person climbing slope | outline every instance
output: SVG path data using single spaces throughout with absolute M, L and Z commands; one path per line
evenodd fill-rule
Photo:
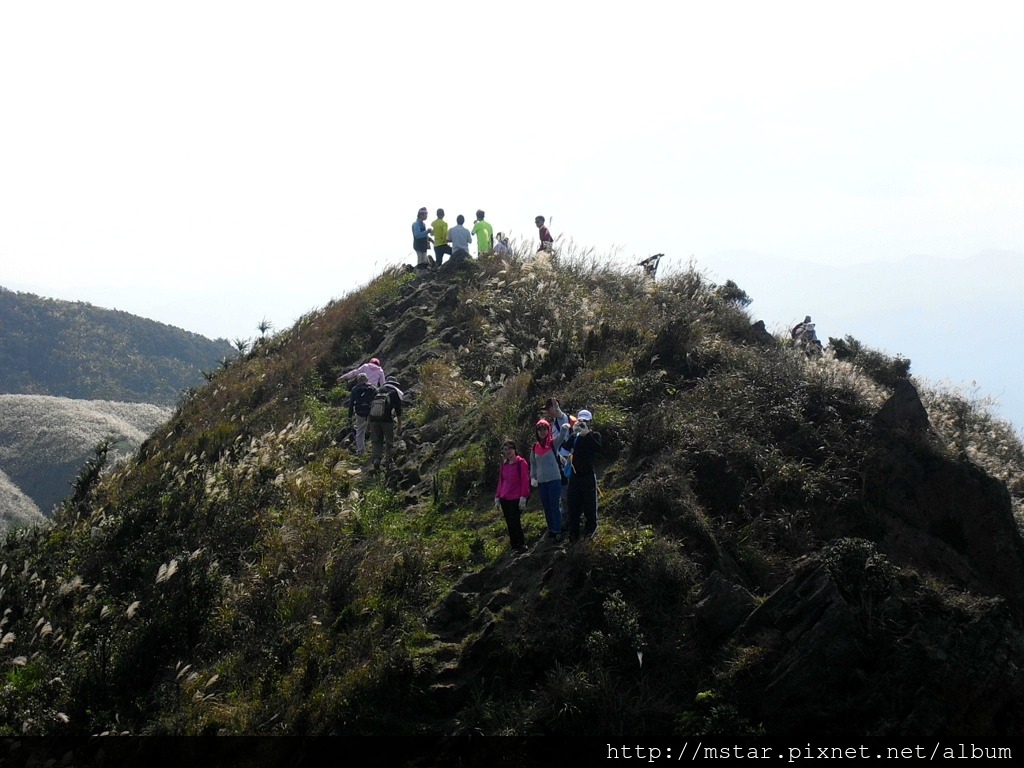
M 337 377 L 337 381 L 340 382 L 355 378 L 362 374 L 366 374 L 368 383 L 375 388 L 381 387 L 385 382 L 386 377 L 379 358 L 374 357 L 368 362 L 348 372 L 341 374 Z
M 567 425 L 571 428 L 576 418 L 562 411 L 558 398 L 551 396 L 545 402 L 545 417 L 551 426 L 553 436 L 558 436 L 559 444 L 567 435 L 562 435 L 562 428 Z M 568 531 L 568 483 L 563 481 L 559 501 L 561 513 L 561 520 L 560 531 L 564 536 Z M 556 449 L 559 463 L 563 466 L 568 457 L 563 457 L 560 447 Z
M 368 419 L 368 431 L 371 443 L 371 459 L 374 470 L 378 470 L 383 462 L 389 461 L 394 451 L 394 437 L 401 432 L 401 421 L 403 404 L 401 391 L 396 380 L 392 377 L 388 377 L 384 384 L 376 390 L 375 395 L 371 403 Z
M 376 393 L 376 388 L 368 383 L 368 376 L 364 373 L 360 373 L 357 378 L 357 383 L 350 394 L 349 407 L 349 417 L 354 423 L 356 453 L 360 455 L 365 452 L 365 438 L 372 401 Z

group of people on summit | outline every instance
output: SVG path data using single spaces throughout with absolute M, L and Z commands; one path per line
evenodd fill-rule
M 470 230 L 465 227 L 465 217 L 460 214 L 456 217 L 456 225 L 451 228 L 445 218 L 445 210 L 438 208 L 437 217 L 428 228 L 426 221 L 429 215 L 426 206 L 418 210 L 417 220 L 412 223 L 413 249 L 417 256 L 416 269 L 439 269 L 446 255 L 451 259 L 458 257 L 469 258 L 472 239 L 476 237 L 478 257 L 494 253 L 502 256 L 509 251 L 509 238 L 500 231 L 495 238 L 491 224 L 486 221 L 484 210 L 476 210 L 476 220 Z M 553 251 L 553 239 L 543 216 L 537 216 L 535 221 L 540 237 L 540 250 Z M 433 258 L 429 253 L 433 246 Z
M 573 541 L 594 536 L 597 528 L 598 490 L 595 460 L 602 448 L 601 434 L 593 428 L 593 414 L 585 409 L 572 416 L 563 412 L 557 398 L 551 397 L 545 402 L 543 415 L 535 424 L 535 439 L 528 452 L 529 460 L 520 455 L 516 442 L 509 440 L 502 442 L 498 484 L 493 503 L 503 512 L 512 550 L 525 553 L 526 545 L 521 519 L 532 491 L 536 488 L 545 517 L 548 539 L 559 543 L 567 536 Z M 338 376 L 338 383 L 356 380 L 348 398 L 348 412 L 353 424 L 356 454 L 364 455 L 369 437 L 371 462 L 375 473 L 393 457 L 396 437 L 401 433 L 404 395 L 396 378 L 386 375 L 380 359 L 375 357 L 368 362 Z

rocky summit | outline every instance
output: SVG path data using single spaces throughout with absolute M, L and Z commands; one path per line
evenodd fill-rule
M 947 735 L 985 737 L 1024 735 L 1024 547 L 1019 530 L 1024 452 L 1012 431 L 967 396 L 915 383 L 908 359 L 892 359 L 850 338 L 830 340 L 828 355 L 812 361 L 749 315 L 750 298 L 735 284 L 714 285 L 693 268 L 653 280 L 584 254 L 513 256 L 461 261 L 423 275 L 395 269 L 239 354 L 192 394 L 130 460 L 110 467 L 100 452 L 83 468 L 53 523 L 9 532 L 0 559 L 0 653 L 8 671 L 0 696 L 0 725 L 6 734 L 225 734 L 695 736 L 906 739 Z M 549 540 L 536 493 L 523 514 L 526 552 L 513 551 L 494 498 L 502 443 L 509 438 L 528 456 L 544 401 L 552 395 L 571 413 L 588 408 L 604 448 L 598 456 L 599 520 L 595 537 L 577 542 Z M 373 357 L 397 379 L 405 400 L 395 455 L 375 473 L 351 441 L 347 387 L 335 379 Z

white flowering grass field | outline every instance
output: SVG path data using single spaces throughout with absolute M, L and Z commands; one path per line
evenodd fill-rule
M 78 469 L 99 442 L 109 437 L 115 441 L 115 451 L 121 455 L 132 452 L 160 425 L 168 419 L 171 410 L 157 405 L 94 400 L 78 400 L 47 396 L 3 394 L 0 400 L 0 527 L 41 522 L 52 507 L 66 495 Z

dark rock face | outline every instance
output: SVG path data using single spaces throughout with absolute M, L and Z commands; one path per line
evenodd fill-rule
M 897 379 L 895 386 L 895 392 L 883 405 L 875 418 L 877 423 L 884 427 L 899 429 L 914 433 L 920 433 L 930 431 L 931 427 L 928 415 L 915 387 L 908 379 Z
M 1017 733 L 1022 726 L 1021 697 L 1022 672 L 1008 660 L 1021 652 L 1021 639 L 1014 621 L 1000 600 L 977 599 L 962 609 L 943 604 L 919 590 L 917 581 L 904 577 L 895 594 L 878 601 L 844 597 L 825 563 L 813 557 L 748 617 L 737 635 L 759 659 L 746 686 L 751 718 L 776 735 L 806 735 L 812 728 L 821 736 L 858 735 L 890 738 L 926 734 L 970 734 L 976 737 Z
M 965 459 L 956 460 L 946 456 L 934 437 L 927 413 L 913 384 L 907 379 L 897 380 L 894 392 L 873 419 L 879 431 L 878 449 L 865 466 L 863 493 L 865 509 L 873 519 L 872 530 L 867 532 L 895 562 L 952 578 L 959 587 L 985 595 L 1001 595 L 1018 616 L 1024 615 L 1024 544 L 1013 518 L 1011 499 L 1005 485 Z
M 760 645 L 779 648 L 779 656 L 772 665 L 758 705 L 762 719 L 778 717 L 785 712 L 785 718 L 812 723 L 830 708 L 829 700 L 856 682 L 857 670 L 864 658 L 862 630 L 854 614 L 821 564 L 813 563 L 799 571 L 749 616 L 738 632 L 742 638 L 761 637 Z
M 988 595 L 1002 595 L 1017 615 L 1024 614 L 1024 546 L 1013 518 L 1010 496 L 1005 486 L 968 462 L 950 460 L 921 447 L 895 441 L 878 457 L 866 476 L 865 499 L 888 519 L 885 531 L 878 539 L 880 547 L 895 559 L 929 571 L 946 574 L 957 580 L 962 587 Z
M 711 575 L 702 590 L 695 611 L 695 617 L 710 641 L 715 642 L 732 633 L 750 615 L 756 604 L 755 598 L 743 587 L 730 581 L 717 570 Z
M 764 320 L 759 320 L 752 324 L 750 328 L 750 334 L 755 343 L 761 346 L 765 346 L 774 347 L 779 346 L 779 341 L 767 330 Z
M 459 254 L 452 255 L 449 259 L 442 264 L 438 271 L 440 275 L 447 275 L 464 268 L 473 266 L 473 259 L 460 252 Z

